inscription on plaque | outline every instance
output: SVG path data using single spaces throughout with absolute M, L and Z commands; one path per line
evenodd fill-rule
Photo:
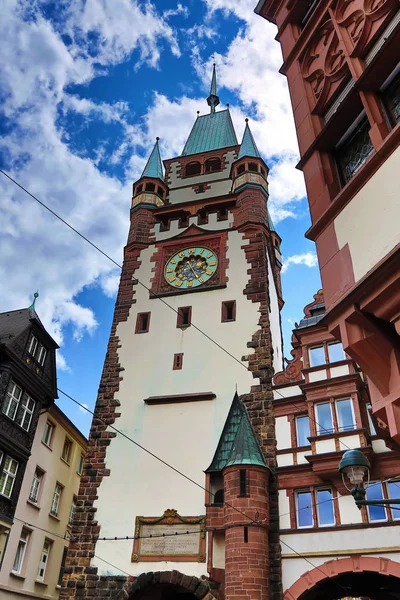
M 182 517 L 173 509 L 167 509 L 162 517 L 136 517 L 135 538 L 132 557 L 132 561 L 188 561 L 205 562 L 205 544 L 206 540 L 205 529 L 205 517 Z

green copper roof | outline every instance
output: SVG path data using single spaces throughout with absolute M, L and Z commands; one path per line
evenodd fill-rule
M 238 145 L 238 143 L 230 114 L 229 109 L 197 117 L 191 132 L 183 150 L 182 155 L 190 155 L 228 147 Z
M 236 392 L 231 407 L 212 462 L 206 472 L 222 471 L 225 467 L 235 465 L 256 465 L 266 467 L 265 461 L 254 430 L 250 422 L 246 409 Z
M 243 137 L 241 144 L 239 153 L 238 158 L 239 159 L 245 156 L 254 157 L 260 158 L 260 155 L 248 124 L 248 120 L 246 118 L 246 125 Z
M 148 160 L 141 176 L 141 177 L 145 177 L 145 176 L 149 177 L 156 178 L 163 180 L 163 170 L 159 148 L 158 141 L 158 137 Z

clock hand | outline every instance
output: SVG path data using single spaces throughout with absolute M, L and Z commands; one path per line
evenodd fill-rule
M 188 264 L 195 277 L 198 279 L 199 277 L 194 270 L 189 261 Z

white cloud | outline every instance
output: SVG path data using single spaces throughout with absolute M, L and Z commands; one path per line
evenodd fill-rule
M 96 103 L 65 92 L 68 85 L 88 82 L 102 69 L 128 58 L 134 50 L 138 50 L 138 61 L 157 68 L 161 47 L 167 45 L 175 55 L 180 55 L 174 31 L 148 2 L 141 8 L 136 0 L 71 0 L 68 5 L 60 3 L 58 22 L 50 22 L 40 13 L 40 4 L 26 0 L 4 0 L 0 28 L 2 44 L 2 68 L 0 72 L 0 86 L 2 93 L 2 110 L 12 126 L 0 141 L 0 145 L 7 167 L 19 182 L 118 261 L 122 260 L 122 248 L 126 238 L 131 190 L 131 182 L 125 184 L 98 170 L 96 166 L 105 157 L 105 148 L 100 143 L 93 159 L 78 155 L 68 144 L 68 133 L 59 122 L 59 111 L 73 111 L 88 119 L 100 119 L 106 123 L 120 123 L 125 137 L 120 147 L 120 157 L 127 150 L 126 139 L 132 146 L 138 142 L 138 129 L 126 121 L 127 107 L 125 103 Z M 0 238 L 0 278 L 8 284 L 0 287 L 0 311 L 30 305 L 31 295 L 38 287 L 40 294 L 36 307 L 43 322 L 58 343 L 62 345 L 64 328 L 69 324 L 77 340 L 94 331 L 98 323 L 92 310 L 79 304 L 75 298 L 88 285 L 97 282 L 108 296 L 116 290 L 115 267 L 14 185 L 2 176 L 0 180 L 2 234 Z M 59 368 L 69 369 L 61 354 L 58 360 Z
M 318 262 L 316 254 L 312 252 L 305 253 L 291 256 L 284 260 L 281 273 L 285 273 L 291 264 L 300 265 L 304 265 L 311 268 L 317 266 Z

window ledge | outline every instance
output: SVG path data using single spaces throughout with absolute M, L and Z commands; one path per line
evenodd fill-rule
M 53 513 L 49 512 L 49 517 L 50 517 L 59 522 L 60 522 L 60 518 L 56 515 L 52 514 Z
M 69 462 L 66 460 L 61 456 L 60 459 L 62 461 L 68 466 L 70 466 L 70 462 Z
M 52 447 L 42 440 L 41 439 L 41 443 L 51 451 L 52 451 Z
M 54 587 L 56 587 L 56 589 L 60 590 L 61 589 L 61 585 L 58 584 Z
M 40 505 L 39 505 L 31 500 L 29 499 L 27 499 L 27 504 L 28 504 L 38 510 L 42 509 L 41 508 Z
M 48 583 L 44 581 L 36 579 L 35 578 L 34 583 L 45 587 L 46 586 L 48 586 Z
M 18 573 L 14 571 L 10 571 L 10 576 L 21 580 L 25 580 L 25 576 Z

